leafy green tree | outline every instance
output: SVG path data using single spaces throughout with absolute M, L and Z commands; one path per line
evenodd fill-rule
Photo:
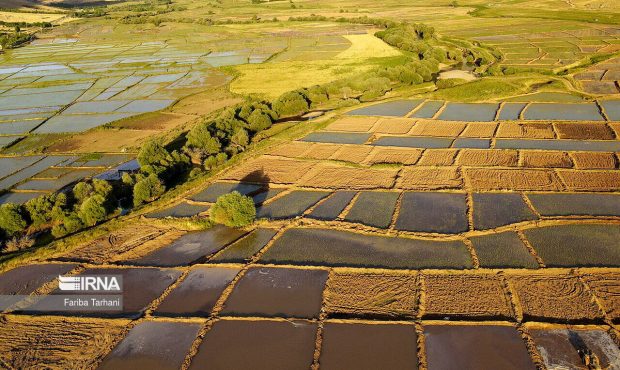
M 28 225 L 22 214 L 20 206 L 12 203 L 7 203 L 0 206 L 0 228 L 6 235 L 11 236 L 16 234 L 25 230 Z
M 236 191 L 231 192 L 231 193 L 220 196 L 210 211 L 210 218 L 213 222 L 231 227 L 242 227 L 252 223 L 256 217 L 256 208 L 252 199 L 252 198 L 243 195 Z
M 107 213 L 105 205 L 106 199 L 102 195 L 96 194 L 86 199 L 80 206 L 78 214 L 83 223 L 88 226 L 94 226 L 99 222 L 105 220 Z
M 154 200 L 160 196 L 165 192 L 165 187 L 162 181 L 156 176 L 156 175 L 152 174 L 137 182 L 134 187 L 133 192 L 133 198 L 134 206 L 138 206 L 146 202 L 150 202 Z

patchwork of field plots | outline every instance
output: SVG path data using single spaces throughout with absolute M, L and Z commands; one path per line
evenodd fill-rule
M 63 155 L 38 155 L 11 157 L 0 157 L 0 191 L 4 194 L 0 195 L 0 204 L 9 203 L 23 203 L 42 194 L 58 191 L 85 178 L 114 176 L 118 176 L 118 166 L 124 163 L 130 163 L 132 156 L 123 154 L 111 154 L 109 155 L 89 155 L 85 156 Z
M 201 90 L 221 86 L 229 82 L 230 77 L 216 69 L 216 67 L 249 63 L 260 63 L 284 47 L 269 43 L 259 48 L 244 49 L 245 45 L 229 44 L 229 50 L 221 50 L 222 45 L 215 43 L 203 51 L 189 52 L 164 42 L 148 42 L 132 44 L 90 44 L 72 40 L 52 40 L 52 43 L 38 43 L 0 55 L 0 134 L 3 146 L 30 132 L 41 134 L 72 132 L 80 132 L 139 114 L 161 110 L 173 104 L 176 100 Z
M 500 49 L 505 57 L 503 64 L 513 66 L 549 69 L 570 65 L 594 53 L 614 53 L 620 49 L 620 33 L 617 28 L 607 27 L 567 30 L 556 32 L 516 34 L 477 37 L 477 39 Z M 617 91 L 603 93 L 618 93 Z

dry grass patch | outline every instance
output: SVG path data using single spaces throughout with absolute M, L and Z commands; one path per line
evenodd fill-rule
M 488 138 L 493 136 L 497 127 L 497 123 L 483 122 L 474 122 L 466 124 L 467 126 L 460 136 L 462 137 L 481 138 Z
M 521 150 L 520 152 L 522 160 L 522 166 L 533 168 L 572 168 L 572 163 L 571 159 L 566 152 L 550 151 L 537 151 Z
M 340 149 L 330 157 L 330 159 L 350 162 L 357 163 L 362 163 L 368 156 L 374 147 L 366 145 L 342 145 Z
M 274 183 L 291 184 L 296 182 L 309 171 L 314 167 L 316 163 L 312 161 L 300 160 L 264 156 L 249 161 L 239 166 L 239 167 L 223 177 L 223 179 L 230 180 L 234 180 L 247 182 L 266 183 Z
M 520 191 L 524 190 L 539 191 L 558 191 L 562 189 L 562 185 L 555 173 L 551 170 L 509 169 L 466 169 L 465 174 L 466 180 L 471 188 L 476 191 L 495 190 L 509 190 Z
M 353 190 L 362 189 L 389 188 L 393 187 L 395 179 L 398 173 L 398 169 L 389 168 L 385 169 L 357 168 L 339 166 L 328 164 L 320 164 L 307 174 L 298 184 L 301 186 L 325 188 L 332 188 Z
M 419 167 L 407 167 L 402 170 L 399 182 L 399 187 L 403 189 L 430 190 L 438 189 L 459 188 L 462 186 L 462 180 L 458 170 L 456 167 Z
M 580 169 L 615 169 L 617 166 L 617 162 L 614 153 L 594 152 L 575 152 L 570 154 L 575 164 L 575 168 Z
M 330 315 L 347 317 L 351 316 L 360 317 L 386 318 L 405 317 L 409 318 L 417 316 L 417 297 L 416 274 L 385 272 L 364 272 L 340 271 L 336 270 L 330 275 L 324 295 L 325 309 Z
M 458 151 L 459 150 L 453 149 L 427 149 L 418 163 L 418 165 L 427 166 L 449 166 L 454 163 L 454 159 Z
M 366 160 L 366 164 L 403 164 L 408 165 L 415 164 L 419 159 L 423 151 L 422 149 L 408 148 L 375 147 L 370 156 Z
M 413 126 L 415 122 L 415 120 L 407 118 L 381 118 L 373 128 L 372 131 L 376 133 L 387 134 L 405 134 L 409 132 Z
M 401 55 L 401 52 L 387 44 L 380 39 L 371 34 L 361 34 L 357 35 L 345 35 L 343 36 L 351 42 L 351 46 L 344 51 L 335 56 L 336 59 L 363 59 L 383 57 L 392 57 Z
M 543 139 L 551 139 L 555 137 L 552 125 L 550 124 L 524 123 L 514 123 L 510 122 L 508 123 L 501 123 L 497 132 L 496 137 L 501 138 L 520 138 Z
M 10 316 L 5 316 L 0 325 L 0 360 L 11 368 L 20 369 L 34 368 L 63 369 L 90 368 L 99 360 L 106 355 L 118 340 L 123 329 L 129 322 L 128 320 L 110 320 L 52 317 Z
M 310 149 L 314 144 L 312 143 L 300 141 L 292 141 L 294 142 L 287 143 L 280 145 L 268 153 L 272 155 L 294 158 L 297 157 L 302 157 L 304 153 Z
M 564 322 L 569 321 L 591 321 L 601 318 L 602 314 L 595 302 L 593 297 L 582 282 L 575 276 L 567 275 L 555 275 L 539 273 L 540 274 L 517 275 L 509 275 L 508 280 L 521 306 L 526 319 L 550 319 Z
M 474 149 L 465 149 L 460 151 L 460 153 L 457 158 L 457 164 L 465 166 L 493 166 L 512 167 L 518 165 L 518 152 L 515 150 L 507 150 L 485 149 L 478 150 Z
M 342 117 L 337 120 L 328 126 L 327 129 L 330 131 L 363 132 L 368 132 L 374 126 L 378 119 L 374 117 Z
M 418 121 L 410 132 L 413 136 L 431 136 L 454 137 L 458 136 L 462 132 L 466 125 L 465 123 L 459 122 L 449 122 L 427 121 Z
M 424 317 L 433 318 L 455 317 L 480 318 L 493 318 L 504 319 L 514 317 L 514 313 L 509 298 L 505 292 L 500 277 L 495 274 L 482 274 L 460 273 L 449 274 L 443 273 L 431 273 L 423 275 L 425 294 Z

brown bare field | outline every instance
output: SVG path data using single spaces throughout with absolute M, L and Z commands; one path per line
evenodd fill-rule
M 151 137 L 159 133 L 159 131 L 118 129 L 120 130 L 93 130 L 83 133 L 75 135 L 69 138 L 55 143 L 45 150 L 48 152 L 76 152 L 80 153 L 93 152 L 120 152 L 127 148 L 133 151 L 137 151 L 140 145 L 145 142 Z
M 455 137 L 459 135 L 463 130 L 467 124 L 460 122 L 449 122 L 427 121 L 418 121 L 410 132 L 411 135 L 422 136 L 436 136 Z
M 269 152 L 269 154 L 279 156 L 290 157 L 288 158 L 302 157 L 304 153 L 310 149 L 314 144 L 312 143 L 300 141 L 295 141 L 279 145 L 274 149 Z
M 417 315 L 417 297 L 416 274 L 385 272 L 364 272 L 340 271 L 336 270 L 330 275 L 324 295 L 325 309 L 330 315 L 345 317 L 351 316 L 360 317 L 374 317 L 385 318 L 406 317 L 411 318 Z
M 405 189 L 418 189 L 423 190 L 455 188 L 459 188 L 462 184 L 462 180 L 457 168 L 455 167 L 405 167 L 402 171 L 399 183 L 399 187 Z
M 588 140 L 586 139 L 599 140 L 614 139 L 613 131 L 604 123 L 555 123 L 554 125 L 560 139 L 571 139 Z
M 362 163 L 368 156 L 372 150 L 372 146 L 366 145 L 341 145 L 341 148 L 332 155 L 329 159 L 336 160 L 351 162 L 356 163 Z
M 457 157 L 457 164 L 465 166 L 493 166 L 512 167 L 518 165 L 518 152 L 515 150 L 505 150 L 485 149 L 481 150 L 471 149 L 465 149 L 460 151 L 459 155 Z
M 422 156 L 417 165 L 428 166 L 449 166 L 454 163 L 454 159 L 458 151 L 457 149 L 427 149 Z
M 456 317 L 465 318 L 496 318 L 503 319 L 515 316 L 508 296 L 504 290 L 501 278 L 497 274 L 447 273 L 429 273 L 423 275 L 425 295 L 424 316 L 430 318 Z
M 523 311 L 524 317 L 535 319 L 547 319 L 565 321 L 585 320 L 590 321 L 600 319 L 602 315 L 592 296 L 578 277 L 564 274 L 560 275 L 540 274 L 523 274 L 507 275 L 509 283 L 515 293 Z
M 505 138 L 521 138 L 544 139 L 551 139 L 555 137 L 552 125 L 550 124 L 526 123 L 514 123 L 510 122 L 508 123 L 501 123 L 497 132 L 496 137 Z
M 474 190 L 530 190 L 553 191 L 558 191 L 562 189 L 562 185 L 554 172 L 550 170 L 510 169 L 465 169 L 465 175 L 470 187 Z
M 298 182 L 299 186 L 330 188 L 335 188 L 351 190 L 364 189 L 387 188 L 392 188 L 399 169 L 380 169 L 358 168 L 345 167 L 322 163 L 318 165 Z
M 113 345 L 118 341 L 124 326 L 128 324 L 129 320 L 110 320 L 52 317 L 10 316 L 4 317 L 0 325 L 0 359 L 11 368 L 20 369 L 32 368 L 63 369 L 90 368 L 100 359 L 107 354 Z
M 486 138 L 493 137 L 497 127 L 497 123 L 485 122 L 474 122 L 466 124 L 467 126 L 460 136 L 462 137 L 481 138 Z
M 235 170 L 224 176 L 224 179 L 231 180 L 262 183 L 276 183 L 291 184 L 296 182 L 315 166 L 316 162 L 300 160 L 263 156 L 261 157 L 244 163 Z
M 303 154 L 304 158 L 317 159 L 327 159 L 333 155 L 337 150 L 341 148 L 342 144 L 319 143 L 315 143 L 308 151 Z
M 582 278 L 596 296 L 606 312 L 608 316 L 615 320 L 620 319 L 620 273 L 616 272 L 590 272 L 581 274 Z
M 595 152 L 575 152 L 570 154 L 575 164 L 575 168 L 580 169 L 613 169 L 617 167 L 616 158 L 614 153 Z
M 572 163 L 571 159 L 566 152 L 550 151 L 536 151 L 522 150 L 520 153 L 522 162 L 522 166 L 534 168 L 572 168 Z
M 342 117 L 337 120 L 328 126 L 327 129 L 330 131 L 363 132 L 368 132 L 374 126 L 378 119 L 373 117 Z
M 582 170 L 578 171 L 562 170 L 558 170 L 559 175 L 570 190 L 597 191 L 609 191 L 620 190 L 620 173 L 616 171 L 598 171 L 594 170 L 590 171 Z
M 372 129 L 373 132 L 383 134 L 405 134 L 409 132 L 413 126 L 415 122 L 415 120 L 407 118 L 381 118 L 377 123 Z
M 406 148 L 375 147 L 370 156 L 366 159 L 366 163 L 371 164 L 379 164 L 383 163 L 390 164 L 403 164 L 408 165 L 415 164 L 419 159 L 422 153 L 422 149 Z
M 158 238 L 168 230 L 152 226 L 143 224 L 141 225 L 133 225 L 129 226 L 88 242 L 65 255 L 64 257 L 74 260 L 79 260 L 88 261 L 94 263 L 101 263 L 112 260 L 114 257 L 132 250 L 151 240 Z

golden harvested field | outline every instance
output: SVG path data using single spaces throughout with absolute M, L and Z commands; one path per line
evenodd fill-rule
M 411 318 L 417 316 L 417 298 L 418 292 L 416 280 L 416 274 L 402 274 L 387 272 L 357 272 L 342 270 L 335 270 L 330 275 L 324 295 L 325 307 L 330 316 L 338 317 L 385 318 Z
M 338 119 L 327 127 L 328 130 L 333 131 L 358 132 L 366 132 L 370 131 L 373 126 L 378 122 L 378 118 L 370 117 L 343 117 Z
M 479 166 L 490 166 L 513 167 L 518 165 L 519 155 L 516 150 L 485 150 L 468 149 L 464 150 L 461 150 L 456 160 L 456 164 L 463 166 L 470 166 L 474 167 Z
M 557 191 L 562 190 L 562 185 L 555 172 L 544 170 L 516 169 L 475 169 L 471 168 L 464 171 L 466 180 L 471 188 L 482 191 L 501 190 L 525 191 L 529 190 L 552 191 Z
M 596 304 L 593 297 L 587 288 L 576 276 L 561 274 L 556 275 L 544 274 L 514 274 L 507 277 L 510 286 L 514 291 L 523 312 L 524 316 L 534 319 L 548 319 L 562 321 L 590 321 L 602 319 L 602 313 Z
M 66 14 L 40 13 L 12 12 L 0 11 L 0 22 L 25 22 L 29 23 L 46 22 L 62 23 L 71 21 L 76 19 L 67 16 Z M 62 22 L 57 22 L 60 20 Z
M 405 134 L 409 132 L 415 124 L 415 120 L 407 118 L 382 118 L 372 127 L 372 131 L 378 134 Z
M 236 180 L 249 182 L 268 183 L 272 182 L 276 183 L 291 184 L 297 182 L 315 166 L 315 162 L 307 161 L 263 156 L 263 157 L 249 161 L 225 176 L 226 180 Z
M 551 124 L 537 123 L 520 123 L 511 122 L 507 123 L 500 123 L 496 136 L 504 138 L 517 138 L 540 139 L 551 139 L 555 137 L 555 133 Z
M 616 171 L 607 171 L 585 170 L 578 171 L 560 170 L 558 172 L 563 181 L 570 190 L 581 191 L 615 191 L 620 190 L 620 174 Z
M 457 154 L 457 150 L 453 149 L 436 149 L 434 150 L 426 150 L 417 164 L 423 166 L 448 166 L 452 165 Z
M 321 163 L 308 172 L 297 184 L 301 186 L 323 188 L 346 189 L 370 189 L 391 188 L 393 185 L 399 170 L 390 168 L 384 169 L 352 168 Z
M 401 164 L 408 165 L 415 164 L 420 158 L 422 153 L 422 149 L 403 148 L 375 147 L 366 161 L 369 164 Z
M 41 317 L 19 316 L 5 316 L 0 324 L 0 359 L 6 364 L 14 368 L 30 368 L 34 367 L 59 368 L 85 368 L 93 365 L 110 351 L 113 346 L 122 338 L 121 333 L 130 320 L 112 320 L 90 319 L 45 316 Z
M 369 33 L 368 34 L 354 35 L 345 35 L 344 37 L 351 42 L 351 47 L 335 56 L 335 59 L 353 59 L 355 60 L 372 58 L 389 57 L 403 55 L 400 51 L 390 46 L 373 36 L 373 34 Z
M 520 152 L 522 165 L 525 167 L 538 168 L 570 168 L 574 165 L 571 159 L 567 153 L 554 151 L 534 151 L 524 150 Z
M 423 305 L 424 317 L 440 319 L 446 317 L 455 317 L 503 319 L 508 319 L 514 316 L 510 300 L 505 290 L 505 284 L 500 276 L 493 274 L 442 274 L 424 274 L 422 278 L 425 293 Z
M 461 175 L 456 167 L 404 167 L 401 173 L 399 180 L 398 187 L 403 189 L 420 190 L 430 190 L 456 188 L 461 187 L 462 183 Z

